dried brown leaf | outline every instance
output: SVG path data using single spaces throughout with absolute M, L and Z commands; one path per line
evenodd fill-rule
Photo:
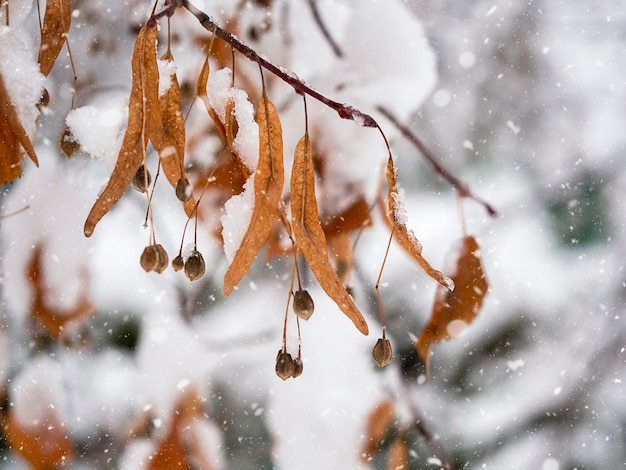
M 0 114 L 0 186 L 12 181 L 21 176 L 22 172 L 21 163 L 23 158 L 21 149 L 18 141 L 13 131 L 4 114 Z
M 46 6 L 41 35 L 41 43 L 39 53 L 40 72 L 46 77 L 52 68 L 65 41 L 71 25 L 71 15 L 72 11 L 71 7 L 70 0 L 46 0 Z
M 368 327 L 365 320 L 334 270 L 331 265 L 328 256 L 326 240 L 318 215 L 318 208 L 315 193 L 315 179 L 312 160 L 312 151 L 309 137 L 305 135 L 297 144 L 294 157 L 291 180 L 291 204 L 293 232 L 299 249 L 303 254 L 320 285 L 328 295 L 354 324 L 361 333 L 368 334 Z
M 348 232 L 371 226 L 372 222 L 370 215 L 370 207 L 363 197 L 362 197 L 344 210 L 323 223 L 323 227 L 326 237 L 329 238 L 342 235 Z
M 19 146 L 20 145 L 35 164 L 38 167 L 38 161 L 31 141 L 20 121 L 12 100 L 6 88 L 2 74 L 0 74 L 0 129 L 2 132 L 0 135 L 0 184 L 12 181 L 21 175 L 21 171 L 22 151 Z
M 409 470 L 409 450 L 407 442 L 401 437 L 397 437 L 391 444 L 388 451 L 387 462 L 387 470 Z
M 162 121 L 162 142 L 155 144 L 155 148 L 159 154 L 163 172 L 174 189 L 176 189 L 180 179 L 186 180 L 187 176 L 184 166 L 185 142 L 185 122 L 180 103 L 180 90 L 176 74 L 171 75 L 171 86 L 159 99 L 159 105 Z M 195 198 L 192 196 L 182 203 L 187 216 L 192 217 L 194 213 L 196 204 Z M 169 49 L 161 58 L 161 60 L 173 61 L 173 57 Z
M 16 416 L 15 408 L 11 407 L 7 421 L 3 427 L 8 445 L 27 462 L 33 470 L 47 470 L 59 468 L 63 465 L 67 464 L 75 458 L 76 452 L 67 434 L 67 429 L 57 411 L 54 407 L 38 407 L 43 411 L 37 420 L 30 423 L 24 423 Z M 43 402 L 50 399 L 40 392 L 37 397 L 32 397 Z
M 172 412 L 169 430 L 162 440 L 157 443 L 155 450 L 148 460 L 147 470 L 169 470 L 174 468 L 182 470 L 200 469 L 205 470 L 210 470 L 214 468 L 210 463 L 205 451 L 198 438 L 194 423 L 202 421 L 204 412 L 201 398 L 196 391 L 192 390 L 181 396 Z
M 63 332 L 65 325 L 88 315 L 95 309 L 86 294 L 87 290 L 83 290 L 81 295 L 72 309 L 67 311 L 61 311 L 49 305 L 49 300 L 52 295 L 46 285 L 43 273 L 43 247 L 40 245 L 36 245 L 27 268 L 27 276 L 33 292 L 32 296 L 31 313 L 32 318 L 35 324 L 43 328 L 46 334 L 52 338 L 58 339 Z
M 488 283 L 482 267 L 478 244 L 473 236 L 465 236 L 461 242 L 455 272 L 451 275 L 456 287 L 452 292 L 439 286 L 436 293 L 432 312 L 429 321 L 417 340 L 415 346 L 425 366 L 428 375 L 429 352 L 433 343 L 458 335 L 471 323 L 478 314 L 488 290 Z
M 439 271 L 433 268 L 429 263 L 422 255 L 422 246 L 413 232 L 406 227 L 405 212 L 398 190 L 397 183 L 397 170 L 390 156 L 387 164 L 388 198 L 388 210 L 394 236 L 403 249 L 421 266 L 425 273 L 448 289 L 453 289 L 454 285 L 449 278 L 445 276 Z
M 158 145 L 162 140 L 162 122 L 159 104 L 158 89 L 159 78 L 156 57 L 156 40 L 157 32 L 156 23 L 148 21 L 140 30 L 136 41 L 132 59 L 132 75 L 131 94 L 129 100 L 129 120 L 117 161 L 111 176 L 105 188 L 98 197 L 87 218 L 84 228 L 84 232 L 87 237 L 92 235 L 96 225 L 100 220 L 120 198 L 134 177 L 138 169 L 144 161 L 146 147 L 149 139 Z
M 225 275 L 223 289 L 224 295 L 229 295 L 247 272 L 262 246 L 268 238 L 274 222 L 280 218 L 279 208 L 284 180 L 283 151 L 282 130 L 277 110 L 268 98 L 264 96 L 260 100 L 257 112 L 257 119 L 259 130 L 259 155 L 258 164 L 254 177 L 254 207 L 250 223 L 236 254 Z
M 395 409 L 392 400 L 384 400 L 376 406 L 376 407 L 370 414 L 367 421 L 366 430 L 366 439 L 362 451 L 362 458 L 364 462 L 368 462 L 378 450 L 389 433 L 394 422 L 395 418 Z

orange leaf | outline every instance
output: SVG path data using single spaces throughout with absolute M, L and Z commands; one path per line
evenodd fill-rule
M 364 462 L 368 462 L 379 449 L 390 431 L 395 419 L 395 413 L 394 404 L 389 400 L 384 400 L 376 406 L 376 407 L 369 415 L 366 427 L 366 439 L 362 451 L 362 458 Z
M 12 182 L 22 174 L 21 162 L 23 158 L 21 149 L 12 128 L 3 114 L 0 114 L 0 186 L 8 182 Z
M 371 226 L 372 222 L 370 216 L 370 207 L 362 196 L 361 198 L 340 213 L 326 221 L 323 225 L 324 232 L 327 238 L 337 235 Z
M 179 179 L 188 179 L 184 167 L 185 141 L 185 123 L 180 102 L 180 89 L 175 72 L 171 77 L 171 86 L 159 99 L 159 104 L 162 120 L 162 141 L 154 146 L 159 154 L 163 171 L 173 188 L 176 189 Z M 194 196 L 182 203 L 188 218 L 193 215 L 196 204 Z M 169 50 L 160 58 L 164 60 L 173 61 L 173 56 Z
M 20 166 L 22 159 L 21 152 L 16 144 L 19 143 L 37 167 L 38 161 L 31 141 L 20 121 L 12 100 L 6 88 L 2 75 L 0 73 L 0 130 L 2 130 L 2 134 L 0 134 L 0 184 L 12 181 L 17 177 L 21 175 L 21 170 Z
M 439 286 L 436 293 L 430 320 L 420 335 L 415 346 L 421 358 L 425 365 L 428 377 L 429 352 L 433 343 L 459 335 L 476 317 L 481 307 L 488 290 L 488 283 L 484 274 L 477 242 L 473 236 L 465 236 L 462 240 L 455 272 L 451 275 L 456 287 L 452 292 Z
M 129 100 L 129 120 L 117 161 L 111 176 L 105 188 L 98 197 L 87 218 L 84 228 L 84 232 L 87 237 L 92 235 L 96 225 L 101 219 L 121 197 L 125 190 L 131 182 L 138 169 L 145 159 L 145 152 L 149 139 L 158 144 L 162 141 L 162 124 L 159 105 L 158 88 L 159 79 L 156 58 L 156 46 L 157 26 L 153 21 L 148 21 L 140 30 L 136 41 L 132 59 L 132 75 L 131 94 Z
M 194 390 L 183 395 L 179 400 L 172 414 L 172 419 L 168 433 L 158 445 L 156 450 L 149 460 L 146 470 L 192 469 L 211 470 L 213 467 L 198 441 L 192 425 L 197 421 L 201 420 L 203 415 L 202 399 Z
M 392 226 L 393 234 L 398 242 L 422 268 L 429 276 L 448 289 L 454 289 L 454 285 L 449 278 L 445 276 L 439 271 L 434 269 L 421 254 L 422 250 L 422 246 L 413 232 L 406 227 L 406 215 L 398 189 L 397 184 L 397 170 L 390 156 L 387 165 L 388 197 L 388 206 L 389 216 Z
M 88 300 L 85 289 L 76 303 L 74 308 L 68 311 L 61 311 L 50 307 L 48 301 L 52 294 L 47 289 L 43 275 L 43 249 L 41 245 L 36 245 L 29 264 L 27 268 L 27 275 L 33 290 L 31 313 L 32 317 L 36 324 L 42 327 L 46 334 L 55 339 L 60 337 L 66 324 L 77 320 L 91 313 L 94 309 L 93 305 Z
M 258 252 L 269 236 L 274 222 L 280 218 L 279 203 L 280 205 L 284 178 L 282 129 L 277 111 L 273 104 L 263 95 L 259 103 L 257 114 L 257 119 L 259 130 L 259 155 L 258 164 L 254 177 L 254 207 L 250 223 L 241 244 L 225 274 L 223 289 L 224 295 L 229 295 L 248 271 Z
M 409 451 L 407 443 L 402 437 L 398 437 L 392 442 L 388 451 L 387 470 L 409 470 Z
M 305 135 L 297 144 L 294 157 L 291 180 L 291 204 L 293 232 L 299 249 L 303 254 L 320 285 L 328 295 L 354 324 L 361 333 L 368 334 L 368 327 L 366 322 L 329 262 L 325 235 L 318 217 L 318 208 L 315 193 L 315 179 L 312 160 L 312 151 L 308 135 Z
M 70 28 L 71 20 L 71 9 L 70 0 L 46 0 L 46 6 L 41 35 L 41 43 L 39 53 L 40 72 L 46 77 L 52 68 L 65 41 Z
M 47 409 L 45 415 L 32 425 L 25 425 L 19 422 L 12 411 L 9 416 L 4 430 L 9 446 L 29 463 L 34 470 L 48 470 L 58 468 L 75 458 L 75 451 L 69 439 L 64 430 L 63 424 L 53 409 Z M 45 396 L 40 398 L 44 400 Z

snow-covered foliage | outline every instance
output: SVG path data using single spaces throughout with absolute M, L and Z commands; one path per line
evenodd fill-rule
M 490 289 L 480 316 L 457 339 L 435 346 L 426 384 L 413 343 L 428 318 L 436 288 L 397 245 L 392 245 L 380 286 L 394 358 L 389 368 L 378 370 L 370 351 L 379 333 L 376 282 L 390 232 L 380 217 L 359 237 L 350 287 L 371 328 L 369 337 L 360 335 L 304 268 L 302 279 L 315 301 L 315 316 L 297 327 L 293 315 L 287 323 L 286 349 L 294 355 L 302 348 L 303 376 L 283 382 L 274 373 L 276 351 L 280 349 L 294 258 L 263 253 L 232 295 L 224 298 L 220 286 L 252 216 L 260 137 L 254 113 L 262 93 L 258 66 L 224 45 L 181 8 L 171 17 L 171 61 L 160 61 L 160 97 L 170 89 L 174 71 L 180 84 L 187 138 L 185 164 L 197 198 L 216 177 L 211 170 L 224 159 L 222 142 L 194 88 L 209 49 L 208 101 L 223 123 L 231 99 L 238 130 L 232 145 L 251 174 L 239 195 L 230 187 L 208 190 L 200 206 L 196 245 L 205 257 L 207 275 L 194 283 L 168 269 L 160 275 L 142 271 L 138 258 L 152 239 L 143 222 L 150 219 L 158 239 L 172 258 L 178 253 L 187 216 L 166 181 L 158 181 L 147 217 L 145 195 L 128 190 L 87 240 L 82 232 L 85 220 L 115 165 L 127 125 L 133 43 L 154 2 L 76 1 L 68 38 L 78 81 L 74 82 L 66 47 L 46 78 L 37 67 L 38 17 L 34 1 L 0 2 L 0 72 L 39 157 L 39 169 L 26 159 L 22 178 L 2 188 L 0 240 L 1 283 L 0 378 L 4 405 L 0 415 L 10 445 L 2 449 L 3 468 L 28 469 L 27 459 L 14 445 L 23 430 L 50 423 L 48 438 L 72 447 L 71 468 L 169 468 L 159 455 L 176 455 L 170 436 L 174 434 L 189 457 L 188 468 L 236 468 L 327 469 L 386 468 L 394 436 L 406 443 L 409 468 L 440 468 L 445 457 L 458 468 L 618 468 L 626 459 L 625 427 L 626 331 L 624 324 L 626 215 L 620 195 L 626 190 L 623 102 L 626 97 L 623 30 L 626 13 L 621 2 L 609 1 L 599 7 L 588 2 L 414 2 L 398 0 L 317 0 L 314 6 L 341 52 L 334 51 L 307 0 L 195 0 L 194 4 L 273 63 L 339 103 L 347 103 L 377 118 L 398 157 L 402 221 L 423 243 L 425 257 L 438 267 L 466 229 L 479 239 Z M 309 98 L 308 126 L 314 148 L 319 212 L 329 220 L 362 199 L 373 206 L 381 189 L 388 154 L 379 132 L 339 118 L 336 112 Z M 500 211 L 492 220 L 480 205 L 465 199 L 461 225 L 453 189 L 437 177 L 380 111 L 381 106 L 411 127 L 453 172 Z M 267 94 L 278 108 L 283 130 L 287 182 L 295 147 L 305 130 L 302 100 L 289 85 L 264 71 Z M 389 399 L 395 411 L 389 439 L 367 459 L 368 419 Z M 66 125 L 82 150 L 68 161 L 57 146 Z M 167 19 L 159 20 L 159 58 L 167 46 Z M 157 155 L 149 145 L 146 158 L 153 180 L 157 172 Z M 44 86 L 50 96 L 49 106 L 35 107 Z M 183 241 L 187 260 L 194 222 Z M 61 329 L 41 327 L 42 316 Z M 273 248 L 291 243 L 286 235 Z

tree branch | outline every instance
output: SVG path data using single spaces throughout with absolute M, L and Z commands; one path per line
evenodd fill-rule
M 283 81 L 293 87 L 296 93 L 303 95 L 308 95 L 334 110 L 338 113 L 341 118 L 351 120 L 364 127 L 380 128 L 378 124 L 372 117 L 349 105 L 340 103 L 330 99 L 315 90 L 301 80 L 293 73 L 285 70 L 273 64 L 237 38 L 219 26 L 210 16 L 198 9 L 187 0 L 179 0 L 172 4 L 182 6 L 195 16 L 204 28 L 227 43 L 246 57 L 278 77 Z M 166 14 L 170 11 L 169 8 L 159 14 L 159 16 Z

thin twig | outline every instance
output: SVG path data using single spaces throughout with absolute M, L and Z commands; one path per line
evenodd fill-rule
M 332 49 L 335 55 L 339 58 L 343 58 L 343 52 L 336 41 L 335 41 L 323 20 L 320 15 L 316 0 L 308 0 L 309 6 L 314 19 L 320 31 Z
M 497 216 L 497 210 L 487 202 L 473 194 L 467 185 L 453 175 L 448 171 L 439 163 L 437 158 L 431 151 L 407 126 L 403 124 L 388 110 L 382 106 L 377 106 L 377 110 L 387 118 L 419 151 L 431 166 L 433 170 L 448 182 L 458 193 L 460 197 L 473 199 L 482 205 L 492 217 Z

